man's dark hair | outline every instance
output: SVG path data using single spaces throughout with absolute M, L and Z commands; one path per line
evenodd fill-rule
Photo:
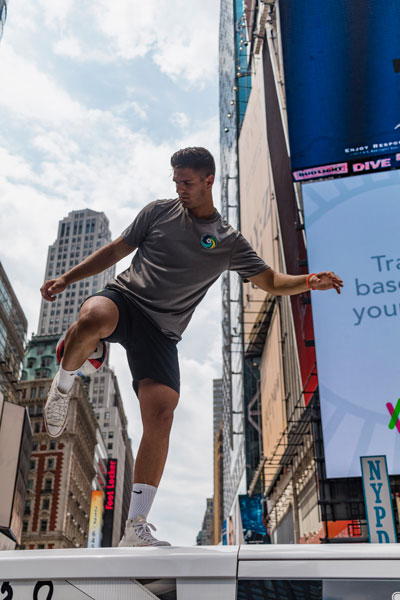
M 215 176 L 215 162 L 213 157 L 209 151 L 202 147 L 189 147 L 187 148 L 181 149 L 174 153 L 171 158 L 171 166 L 174 168 L 190 168 L 196 171 L 202 172 L 203 175 L 207 176 L 211 174 Z

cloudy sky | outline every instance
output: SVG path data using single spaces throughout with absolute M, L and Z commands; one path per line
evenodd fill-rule
M 153 199 L 175 197 L 168 159 L 176 149 L 190 145 L 204 145 L 214 153 L 218 164 L 218 135 L 217 64 L 219 3 L 215 0 L 112 0 L 77 0 L 21 2 L 10 0 L 7 20 L 0 50 L 0 258 L 28 319 L 29 335 L 37 329 L 40 301 L 39 288 L 43 280 L 48 246 L 55 241 L 58 221 L 72 211 L 87 208 L 107 213 L 114 239 L 132 221 L 139 209 Z M 157 535 L 176 544 L 192 545 L 201 526 L 207 496 L 212 495 L 212 379 L 221 374 L 220 287 L 219 281 L 210 291 L 195 315 L 179 347 L 182 379 L 181 401 L 176 414 L 166 472 L 149 519 L 158 529 Z M 132 392 L 130 376 L 123 351 L 113 346 L 110 359 L 119 379 L 135 455 L 141 432 L 137 401 Z M 126 258 L 116 269 L 120 270 L 128 264 Z M 215 197 L 218 206 L 218 182 Z

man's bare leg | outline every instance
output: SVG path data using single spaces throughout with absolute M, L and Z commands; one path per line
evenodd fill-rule
M 115 329 L 118 323 L 119 313 L 117 306 L 112 300 L 103 296 L 95 296 L 88 299 L 83 305 L 80 311 L 78 321 L 71 325 L 66 334 L 64 351 L 64 355 L 62 361 L 62 366 L 65 370 L 72 371 L 79 369 L 95 349 L 100 339 L 108 337 Z
M 139 523 L 147 520 L 147 516 L 151 508 L 164 468 L 168 452 L 170 430 L 173 422 L 173 414 L 178 402 L 178 393 L 168 386 L 149 379 L 140 380 L 138 393 L 143 426 L 143 433 L 135 464 L 134 482 L 128 518 L 135 521 L 139 518 Z
M 143 433 L 136 460 L 134 478 L 135 483 L 142 483 L 158 487 L 164 468 L 168 452 L 170 431 L 172 426 L 174 411 L 178 403 L 179 397 L 177 392 L 168 386 L 149 379 L 140 380 L 138 393 L 143 426 Z
M 90 298 L 85 302 L 81 309 L 78 320 L 68 330 L 65 342 L 64 355 L 58 372 L 52 383 L 44 409 L 44 421 L 47 432 L 52 437 L 59 437 L 65 429 L 67 423 L 68 409 L 73 384 L 77 371 L 87 359 L 96 347 L 100 339 L 109 336 L 114 330 L 118 322 L 119 312 L 116 304 L 107 298 L 98 296 Z

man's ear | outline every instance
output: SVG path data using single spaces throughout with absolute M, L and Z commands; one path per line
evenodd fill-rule
M 206 182 L 207 188 L 209 188 L 214 184 L 215 176 L 213 174 L 209 174 L 206 178 Z

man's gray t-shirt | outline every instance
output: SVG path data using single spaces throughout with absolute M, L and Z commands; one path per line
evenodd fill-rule
M 122 234 L 123 241 L 138 249 L 133 257 L 130 267 L 108 282 L 107 288 L 120 290 L 141 309 L 148 318 L 166 335 L 175 340 L 180 340 L 183 332 L 186 328 L 196 307 L 203 298 L 209 288 L 225 270 L 235 270 L 244 280 L 269 268 L 250 246 L 243 236 L 226 222 L 217 211 L 211 219 L 201 220 L 194 217 L 182 205 L 179 199 L 172 200 L 157 200 L 149 204 L 141 210 L 133 222 Z

